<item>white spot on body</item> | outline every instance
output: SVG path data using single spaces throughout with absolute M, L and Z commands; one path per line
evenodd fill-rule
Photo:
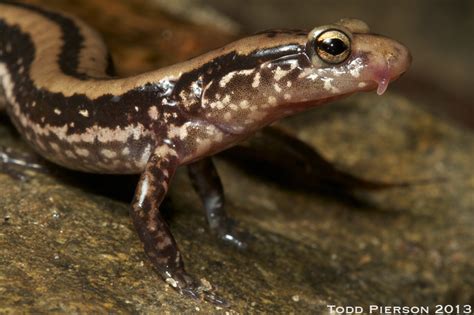
M 1 78 L 0 84 L 3 85 L 7 99 L 11 99 L 13 91 L 13 86 L 14 86 L 9 72 L 8 69 L 4 63 L 0 63 L 0 80 Z
M 88 157 L 90 154 L 89 150 L 82 148 L 76 148 L 75 151 L 77 155 L 84 157 Z
M 225 87 L 236 74 L 236 72 L 234 71 L 227 74 L 221 79 L 219 83 L 220 87 Z
M 224 108 L 224 104 L 220 101 L 216 101 L 218 102 L 214 102 L 210 103 L 210 107 L 213 109 L 215 108 L 219 109 L 223 109 Z
M 76 156 L 71 150 L 67 150 L 64 152 L 67 157 L 70 158 L 76 158 Z
M 336 87 L 332 85 L 332 80 L 333 82 L 334 78 L 321 78 L 321 79 L 324 83 L 324 89 L 331 92 L 332 93 L 338 93 L 339 91 L 340 90 Z
M 280 86 L 276 83 L 274 83 L 274 88 L 277 93 L 280 93 L 282 90 Z
M 360 71 L 362 70 L 363 66 L 363 62 L 361 58 L 357 58 L 352 61 L 351 61 L 347 67 L 347 70 L 348 68 L 350 73 L 354 78 L 358 78 L 360 75 Z
M 187 97 L 186 91 L 184 90 L 182 90 L 179 94 L 180 97 L 182 101 L 186 101 Z
M 186 124 L 183 125 L 178 127 L 174 125 L 170 125 L 168 129 L 168 134 L 167 134 L 169 138 L 174 138 L 178 137 L 180 140 L 184 140 L 188 135 L 188 129 L 187 131 L 188 125 Z
M 128 147 L 126 147 L 122 150 L 121 154 L 125 156 L 130 154 L 130 151 Z
M 298 79 L 301 79 L 306 78 L 312 74 L 314 74 L 314 69 L 310 68 L 307 68 L 305 69 L 298 75 Z M 314 80 L 315 80 L 314 76 L 309 79 Z M 316 77 L 317 79 L 317 74 Z
M 367 86 L 368 85 L 364 82 L 359 82 L 358 85 L 359 88 L 363 88 Z
M 239 105 L 241 105 L 239 106 L 243 109 L 247 109 L 249 106 L 249 102 L 246 100 L 242 100 Z
M 289 71 L 284 70 L 283 71 L 279 65 L 274 72 L 274 79 L 277 81 L 281 80 L 281 79 L 289 73 Z
M 247 76 L 251 75 L 254 71 L 254 69 L 248 69 L 244 70 L 241 70 L 237 72 L 240 75 Z
M 318 74 L 314 73 L 311 73 L 311 74 L 307 76 L 307 78 L 313 81 L 314 81 L 318 78 Z
M 226 112 L 224 115 L 224 120 L 229 121 L 231 120 L 232 116 L 230 112 Z
M 252 87 L 255 88 L 259 87 L 260 83 L 260 80 L 261 76 L 259 72 L 257 72 L 254 77 L 252 84 Z
M 57 108 L 56 109 L 55 107 L 54 112 L 56 115 L 61 115 L 62 112 L 60 112 L 62 111 Z
M 169 156 L 173 156 L 177 157 L 178 156 L 175 150 L 170 148 L 170 147 L 168 146 L 173 145 L 169 139 L 166 139 L 162 141 L 167 145 L 162 145 L 155 149 L 154 154 L 161 158 L 165 158 Z
M 144 150 L 140 159 L 138 162 L 137 166 L 143 168 L 145 167 L 150 157 L 151 153 L 151 146 L 149 143 Z
M 156 106 L 151 106 L 148 111 L 148 113 L 149 117 L 153 120 L 157 120 L 159 118 L 159 114 L 158 110 Z
M 296 69 L 297 65 L 298 67 L 298 61 L 294 60 L 293 60 L 291 61 L 290 62 L 290 70 L 292 70 Z
M 230 103 L 231 98 L 229 94 L 226 94 L 222 101 L 222 102 L 224 105 Z
M 57 152 L 60 152 L 60 147 L 57 143 L 51 142 L 49 143 L 52 149 Z
M 117 155 L 118 154 L 114 151 L 107 149 L 102 149 L 101 152 L 101 154 L 107 158 L 112 159 L 116 157 Z
M 61 127 L 54 127 L 47 125 L 43 128 L 35 124 L 29 126 L 37 134 L 41 136 L 48 136 L 51 134 L 55 134 L 59 138 L 68 142 L 71 143 L 81 142 L 92 143 L 96 140 L 103 143 L 114 141 L 125 142 L 131 137 L 135 140 L 139 140 L 140 138 L 149 136 L 151 132 L 145 128 L 142 124 L 133 125 L 129 125 L 122 130 L 118 125 L 115 129 L 107 128 L 102 128 L 97 125 L 87 128 L 84 133 L 67 135 L 67 129 L 68 125 Z M 25 123 L 27 127 L 29 122 L 25 122 Z
M 210 139 L 204 138 L 201 138 L 197 139 L 197 144 L 196 151 L 194 154 L 197 156 L 202 155 L 208 152 L 212 145 L 212 143 Z
M 81 110 L 80 109 L 79 114 L 85 117 L 89 117 L 89 113 L 88 110 Z

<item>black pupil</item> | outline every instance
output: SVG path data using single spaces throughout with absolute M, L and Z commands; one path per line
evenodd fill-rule
M 348 48 L 346 44 L 341 40 L 337 38 L 328 38 L 323 40 L 323 41 L 319 43 L 319 48 L 324 51 L 334 56 L 338 55 L 344 52 Z

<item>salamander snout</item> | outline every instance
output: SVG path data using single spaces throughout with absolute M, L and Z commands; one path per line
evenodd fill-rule
M 368 26 L 364 22 L 353 19 L 344 19 L 335 24 L 318 27 L 312 30 L 308 35 L 306 50 L 312 65 L 312 72 L 306 78 L 311 79 L 316 79 L 323 83 L 323 88 L 333 95 L 345 96 L 356 92 L 376 90 L 379 95 L 385 92 L 390 82 L 396 79 L 406 71 L 411 63 L 411 56 L 407 48 L 400 43 L 387 37 L 371 33 Z M 322 96 L 318 94 L 313 99 Z
M 371 89 L 376 87 L 377 94 L 382 95 L 386 90 L 389 83 L 395 80 L 407 71 L 411 63 L 412 58 L 410 53 L 406 47 L 400 43 L 392 39 L 378 35 L 368 34 L 362 34 L 359 36 L 355 36 L 353 51 L 355 56 L 359 56 L 363 59 L 366 66 L 364 70 L 361 74 L 361 80 L 367 81 L 367 86 Z

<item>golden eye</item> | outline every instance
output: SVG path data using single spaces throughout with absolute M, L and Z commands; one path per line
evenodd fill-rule
M 315 51 L 319 57 L 325 62 L 333 64 L 337 64 L 342 62 L 346 60 L 349 56 L 351 51 L 350 44 L 351 46 L 350 38 L 344 33 L 338 30 L 327 30 L 319 35 L 314 42 L 315 47 Z

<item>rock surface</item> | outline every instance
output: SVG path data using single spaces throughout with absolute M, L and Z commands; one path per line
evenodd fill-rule
M 0 313 L 213 313 L 254 313 L 258 312 L 294 314 L 325 313 L 328 305 L 422 305 L 474 303 L 474 136 L 431 116 L 403 97 L 389 93 L 381 97 L 371 94 L 354 97 L 287 120 L 284 124 L 338 165 L 364 178 L 392 181 L 445 177 L 442 182 L 374 193 L 358 192 L 357 197 L 368 202 L 357 207 L 333 198 L 314 193 L 289 190 L 265 179 L 250 176 L 226 161 L 217 161 L 224 184 L 230 213 L 252 237 L 248 251 L 240 251 L 222 246 L 208 233 L 201 206 L 182 168 L 178 171 L 164 209 L 190 272 L 218 286 L 220 292 L 231 304 L 230 309 L 217 309 L 214 305 L 182 298 L 156 275 L 147 260 L 128 216 L 128 202 L 132 195 L 137 178 L 88 175 L 55 169 L 49 174 L 29 172 L 30 181 L 21 182 L 0 174 Z M 0 144 L 28 151 L 9 124 L 3 121 L 0 128 Z

